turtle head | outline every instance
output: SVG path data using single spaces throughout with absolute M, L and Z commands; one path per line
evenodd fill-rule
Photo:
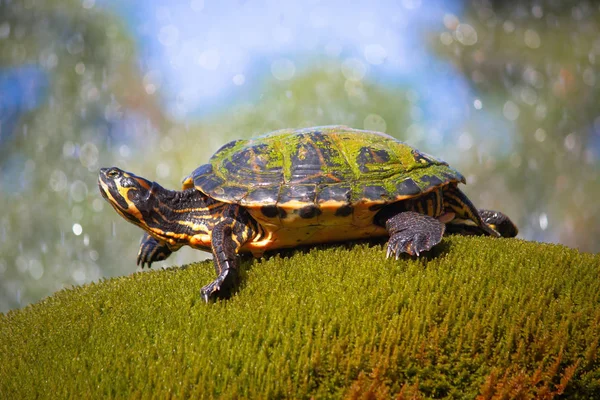
M 101 194 L 113 207 L 121 216 L 133 223 L 142 227 L 146 226 L 145 218 L 149 213 L 152 208 L 157 193 L 162 189 L 158 184 L 115 167 L 110 168 L 103 168 L 100 170 L 98 183 Z

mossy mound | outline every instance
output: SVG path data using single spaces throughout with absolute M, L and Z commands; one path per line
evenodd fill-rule
M 425 258 L 386 259 L 381 245 L 324 247 L 260 260 L 245 260 L 242 285 L 231 299 L 207 305 L 200 300 L 199 289 L 213 278 L 210 261 L 186 268 L 141 273 L 66 290 L 27 308 L 0 316 L 0 398 L 132 397 L 137 398 L 193 397 L 214 398 L 374 398 L 403 397 L 464 398 L 563 397 L 600 398 L 600 365 L 598 355 L 600 332 L 600 257 L 559 246 L 504 239 L 446 237 L 440 246 Z

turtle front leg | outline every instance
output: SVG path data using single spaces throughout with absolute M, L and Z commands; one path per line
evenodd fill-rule
M 417 256 L 422 252 L 429 250 L 441 241 L 445 230 L 445 224 L 433 217 L 412 211 L 403 211 L 387 219 L 385 225 L 390 237 L 388 244 L 387 257 L 394 254 L 397 259 L 401 253 L 406 253 Z
M 248 239 L 253 236 L 251 227 L 240 222 L 232 218 L 226 218 L 215 225 L 211 234 L 211 243 L 214 265 L 217 277 L 213 282 L 205 286 L 201 290 L 201 295 L 206 302 L 216 298 L 226 290 L 230 290 L 237 278 L 239 266 L 239 258 L 236 253 Z
M 169 257 L 172 253 L 166 243 L 159 241 L 151 236 L 147 233 L 144 233 L 138 253 L 137 260 L 137 265 L 141 265 L 142 269 L 147 265 L 151 269 L 151 263 L 164 260 Z

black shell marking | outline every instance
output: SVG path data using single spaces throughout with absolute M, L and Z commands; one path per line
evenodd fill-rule
M 302 218 L 307 219 L 313 218 L 321 214 L 322 212 L 318 206 L 313 205 L 309 205 L 302 208 L 298 211 L 298 215 Z
M 353 207 L 349 204 L 342 206 L 335 211 L 334 215 L 340 217 L 346 217 L 352 214 L 353 210 Z

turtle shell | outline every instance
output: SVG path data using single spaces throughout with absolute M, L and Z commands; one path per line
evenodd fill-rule
M 464 177 L 442 160 L 437 159 L 383 133 L 353 129 L 343 126 L 324 126 L 297 130 L 289 129 L 278 131 L 252 139 L 232 141 L 219 149 L 211 158 L 208 164 L 202 165 L 184 180 L 184 189 L 193 187 L 211 197 L 223 202 L 239 204 L 251 210 L 260 208 L 264 217 L 271 218 L 281 217 L 291 212 L 303 218 L 312 218 L 328 210 L 340 215 L 349 214 L 358 206 L 374 210 L 393 202 L 418 196 L 440 186 L 454 182 L 464 182 Z

